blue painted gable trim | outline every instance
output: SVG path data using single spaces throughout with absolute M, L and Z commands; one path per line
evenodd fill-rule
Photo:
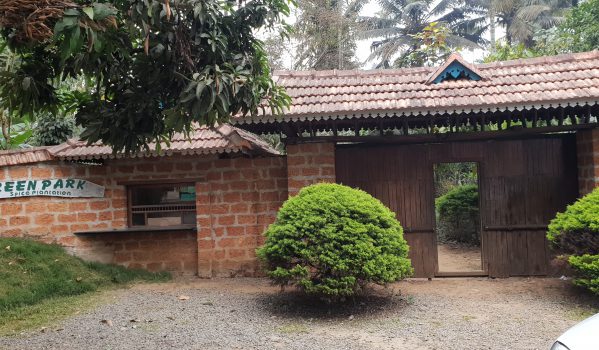
M 467 79 L 476 81 L 481 80 L 481 76 L 480 76 L 459 62 L 452 62 L 449 66 L 442 71 L 432 82 L 436 84 L 446 80 L 452 80 L 456 79 L 461 76 Z

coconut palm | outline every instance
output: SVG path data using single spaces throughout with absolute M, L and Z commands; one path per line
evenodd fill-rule
M 416 36 L 432 23 L 442 23 L 450 30 L 447 39 L 447 45 L 453 48 L 477 48 L 487 43 L 482 36 L 487 22 L 485 6 L 468 6 L 469 1 L 457 0 L 378 0 L 382 10 L 377 16 L 359 18 L 364 29 L 360 32 L 363 39 L 374 39 L 371 45 L 371 54 L 367 60 L 379 60 L 378 67 L 389 67 L 396 63 L 391 61 L 399 56 L 398 62 L 404 62 L 402 58 L 409 55 L 421 46 Z
M 298 0 L 297 4 L 298 10 L 297 22 L 294 26 L 294 38 L 297 42 L 296 59 L 294 65 L 294 69 L 313 69 L 317 70 L 336 69 L 348 69 L 355 68 L 359 65 L 355 57 L 356 42 L 355 34 L 358 15 L 367 0 Z
M 536 30 L 541 29 L 548 29 L 553 27 L 560 23 L 564 18 L 565 12 L 573 6 L 576 6 L 577 2 L 570 0 L 473 0 L 477 7 L 488 10 L 489 16 L 488 26 L 491 33 L 491 42 L 493 46 L 495 42 L 493 32 L 496 25 L 504 28 L 506 35 L 505 39 L 508 44 L 521 43 L 530 47 L 533 43 L 533 36 Z

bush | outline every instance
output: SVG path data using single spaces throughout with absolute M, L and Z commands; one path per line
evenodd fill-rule
M 578 255 L 589 254 L 594 255 L 599 254 L 599 188 L 596 189 L 568 207 L 564 213 L 558 213 L 554 219 L 549 223 L 547 236 L 549 240 L 557 250 L 564 254 L 571 255 Z
M 453 241 L 474 244 L 480 244 L 479 211 L 479 200 L 478 189 L 476 185 L 464 185 L 455 187 L 442 196 L 438 197 L 435 201 L 436 211 L 438 216 L 437 223 L 437 229 L 439 237 L 443 241 Z
M 558 213 L 549 225 L 547 235 L 548 239 L 559 253 L 563 254 L 568 257 L 568 262 L 572 268 L 576 271 L 577 277 L 574 281 L 576 284 L 587 288 L 593 292 L 599 295 L 599 188 L 596 189 L 568 207 L 564 213 Z
M 578 278 L 574 279 L 574 284 L 587 288 L 592 292 L 599 295 L 599 255 L 592 255 L 587 254 L 580 256 L 570 256 L 568 260 L 569 264 L 575 269 L 579 276 Z
M 57 145 L 67 141 L 67 139 L 73 136 L 73 131 L 75 128 L 75 120 L 71 117 L 56 116 L 49 114 L 43 114 L 37 118 L 37 125 L 34 131 L 33 136 L 34 143 L 38 146 L 46 146 Z
M 280 286 L 293 285 L 308 293 L 334 300 L 353 295 L 361 290 L 368 283 L 385 284 L 402 279 L 412 274 L 411 261 L 407 258 L 408 246 L 403 237 L 403 230 L 395 215 L 379 201 L 363 191 L 336 184 L 317 184 L 302 189 L 298 195 L 287 200 L 279 211 L 276 221 L 266 230 L 266 244 L 257 250 L 258 256 L 266 262 L 269 277 Z

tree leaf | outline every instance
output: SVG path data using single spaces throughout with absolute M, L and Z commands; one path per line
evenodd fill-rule
M 94 20 L 94 8 L 92 7 L 85 7 L 81 10 L 92 20 Z

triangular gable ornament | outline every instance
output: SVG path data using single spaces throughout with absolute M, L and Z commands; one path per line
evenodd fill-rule
M 447 80 L 452 80 L 465 79 L 477 81 L 483 79 L 483 76 L 477 68 L 463 59 L 460 54 L 454 53 L 449 56 L 446 62 L 430 74 L 426 81 L 426 85 L 432 83 L 437 84 Z

